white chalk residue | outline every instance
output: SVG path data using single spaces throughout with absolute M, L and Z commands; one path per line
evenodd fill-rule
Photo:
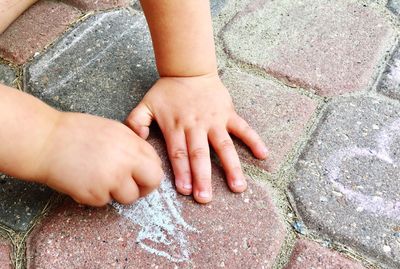
M 328 178 L 336 190 L 346 195 L 348 199 L 356 203 L 366 211 L 372 213 L 398 220 L 400 220 L 400 201 L 390 201 L 378 196 L 367 195 L 347 187 L 339 181 L 341 177 L 341 172 L 340 168 L 343 161 L 348 161 L 356 157 L 373 157 L 393 165 L 393 167 L 398 167 L 390 155 L 390 148 L 394 137 L 400 133 L 400 118 L 379 133 L 376 139 L 377 145 L 376 149 L 352 147 L 341 149 L 330 156 L 325 163 L 328 173 Z
M 188 243 L 185 232 L 198 232 L 195 228 L 185 222 L 181 214 L 181 206 L 176 197 L 176 192 L 172 185 L 170 180 L 163 180 L 159 190 L 155 191 L 146 197 L 141 199 L 134 204 L 129 206 L 124 206 L 114 202 L 112 204 L 118 211 L 118 213 L 127 218 L 137 225 L 141 227 L 136 240 L 143 249 L 153 254 L 164 257 L 174 262 L 181 262 L 188 261 L 190 257 Z

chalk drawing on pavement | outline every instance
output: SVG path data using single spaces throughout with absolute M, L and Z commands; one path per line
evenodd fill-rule
M 379 196 L 369 195 L 360 192 L 348 187 L 340 182 L 341 176 L 342 176 L 340 167 L 344 161 L 351 161 L 351 159 L 358 157 L 375 158 L 392 165 L 395 168 L 399 167 L 392 158 L 390 154 L 390 151 L 394 138 L 400 134 L 400 119 L 398 119 L 378 133 L 376 139 L 377 145 L 375 149 L 368 148 L 352 147 L 343 148 L 335 152 L 326 160 L 325 165 L 327 172 L 328 179 L 336 190 L 342 193 L 351 201 L 364 209 L 365 211 L 393 219 L 400 220 L 400 201 L 389 200 Z M 397 178 L 393 180 L 398 180 Z
M 166 179 L 162 181 L 160 188 L 146 197 L 139 200 L 132 205 L 126 206 L 113 202 L 112 206 L 116 208 L 118 213 L 141 227 L 136 240 L 139 245 L 145 250 L 151 253 L 168 259 L 173 262 L 184 262 L 190 260 L 190 256 L 189 245 L 186 234 L 188 232 L 198 233 L 198 231 L 184 220 L 181 214 L 181 205 L 176 198 L 176 192 L 172 185 L 171 181 Z

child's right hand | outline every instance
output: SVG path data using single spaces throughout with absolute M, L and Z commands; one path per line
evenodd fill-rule
M 160 159 L 151 145 L 139 137 L 126 126 L 118 122 L 89 115 L 77 113 L 60 113 L 60 117 L 48 138 L 39 158 L 35 177 L 39 182 L 43 183 L 56 190 L 69 195 L 77 202 L 93 206 L 102 206 L 109 202 L 113 199 L 124 204 L 131 203 L 141 196 L 145 195 L 158 187 L 163 175 Z

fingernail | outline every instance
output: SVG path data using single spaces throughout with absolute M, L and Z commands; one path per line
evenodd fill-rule
M 187 183 L 183 185 L 183 188 L 187 190 L 191 190 L 192 189 L 192 185 L 188 183 Z
M 209 198 L 210 196 L 209 192 L 205 191 L 202 191 L 198 193 L 198 196 L 201 198 Z
M 241 179 L 236 179 L 235 181 L 234 179 L 233 186 L 237 187 L 241 187 L 244 186 L 244 181 Z

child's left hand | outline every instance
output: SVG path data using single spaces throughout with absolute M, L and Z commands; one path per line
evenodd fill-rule
M 149 126 L 152 120 L 156 120 L 162 131 L 166 141 L 169 155 L 175 176 L 175 183 L 178 191 L 186 196 L 193 193 L 194 199 L 200 203 L 206 203 L 212 201 L 211 172 L 211 164 L 209 148 L 209 142 L 213 147 L 221 161 L 226 174 L 228 185 L 233 192 L 242 192 L 246 189 L 247 185 L 236 150 L 229 134 L 230 132 L 247 144 L 257 158 L 266 159 L 266 148 L 263 142 L 256 132 L 235 112 L 229 92 L 222 83 L 217 73 L 207 75 L 195 77 L 167 77 L 159 79 L 146 95 L 142 101 L 131 113 L 127 119 L 127 124 L 140 136 L 145 139 L 149 136 Z

